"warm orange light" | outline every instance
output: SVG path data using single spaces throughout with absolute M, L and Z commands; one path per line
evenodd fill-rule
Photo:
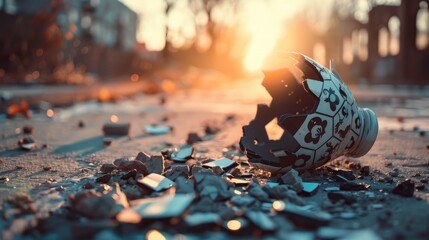
M 272 205 L 272 208 L 276 211 L 282 211 L 285 207 L 285 203 L 282 201 L 276 200 L 278 201 L 274 201 Z
M 231 220 L 227 222 L 227 228 L 232 231 L 236 231 L 240 229 L 241 227 L 241 222 L 237 220 Z
M 138 74 L 132 74 L 130 78 L 130 79 L 132 82 L 136 82 L 139 81 L 140 78 Z
M 105 88 L 102 88 L 99 93 L 99 94 L 98 98 L 100 102 L 106 102 L 110 100 L 111 99 L 111 95 L 109 90 Z
M 111 122 L 115 123 L 119 121 L 119 117 L 116 115 L 111 115 L 111 119 L 110 117 Z
M 47 117 L 51 118 L 55 116 L 55 114 L 54 110 L 50 109 L 49 108 L 46 112 Z
M 72 32 L 67 32 L 66 34 L 65 32 L 64 38 L 67 40 L 72 40 L 74 36 Z
M 160 232 L 156 230 L 150 230 L 146 235 L 146 239 L 151 240 L 166 240 L 166 237 Z

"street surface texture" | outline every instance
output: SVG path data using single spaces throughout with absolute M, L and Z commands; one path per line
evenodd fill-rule
M 268 103 L 271 99 L 257 80 L 249 83 L 239 83 L 214 89 L 180 91 L 167 97 L 165 104 L 160 104 L 160 95 L 139 95 L 113 103 L 84 102 L 65 108 L 55 109 L 56 114 L 52 119 L 47 117 L 44 112 L 34 112 L 31 118 L 0 119 L 0 201 L 10 203 L 2 204 L 0 226 L 3 238 L 46 237 L 111 239 L 116 236 L 144 237 L 151 238 L 159 235 L 168 239 L 184 237 L 190 239 L 249 238 L 272 237 L 276 239 L 358 239 L 365 235 L 369 239 L 427 239 L 429 218 L 429 109 L 428 97 L 403 97 L 378 99 L 365 96 L 358 98 L 359 107 L 371 107 L 377 114 L 379 122 L 379 134 L 374 146 L 368 154 L 358 159 L 341 157 L 327 164 L 353 170 L 355 177 L 360 176 L 360 167 L 369 166 L 369 175 L 352 181 L 371 185 L 371 189 L 360 191 L 338 191 L 352 198 L 354 203 L 346 204 L 344 199 L 335 202 L 332 196 L 328 198 L 328 188 L 339 187 L 342 183 L 335 180 L 335 174 L 327 173 L 326 167 L 302 176 L 304 182 L 315 182 L 319 184 L 318 192 L 311 196 L 299 196 L 302 207 L 315 212 L 321 210 L 329 212 L 333 217 L 326 226 L 303 226 L 282 210 L 271 201 L 263 201 L 256 195 L 249 194 L 259 205 L 247 208 L 263 212 L 260 222 L 267 218 L 275 224 L 275 229 L 252 222 L 256 216 L 237 216 L 238 209 L 245 210 L 247 206 L 235 206 L 233 216 L 222 216 L 222 220 L 198 224 L 194 227 L 184 227 L 180 215 L 167 221 L 154 218 L 144 225 L 122 224 L 108 220 L 88 220 L 70 209 L 69 195 L 83 191 L 83 185 L 89 181 L 98 190 L 94 179 L 101 176 L 100 167 L 119 158 L 132 158 L 142 151 L 152 155 L 158 155 L 169 146 L 179 147 L 185 144 L 189 132 L 197 132 L 204 140 L 193 144 L 196 159 L 220 159 L 224 148 L 238 143 L 242 133 L 241 127 L 249 122 L 254 116 L 257 103 Z M 116 115 L 120 122 L 130 122 L 130 136 L 114 137 L 111 146 L 104 146 L 102 126 L 111 121 L 112 115 Z M 21 129 L 24 125 L 34 125 L 33 137 L 38 147 L 32 151 L 21 150 L 16 143 L 24 136 Z M 417 188 L 411 198 L 391 193 L 397 184 L 406 180 L 411 179 Z M 143 132 L 144 127 L 150 124 L 161 124 L 173 127 L 173 132 L 155 136 Z M 214 135 L 205 135 L 204 130 L 205 125 L 217 126 L 221 130 Z M 15 204 L 30 195 L 34 209 L 21 209 L 28 205 Z M 249 193 L 247 186 L 236 186 L 233 195 Z M 52 215 L 63 221 L 58 224 L 40 220 Z M 267 179 L 253 171 L 255 180 L 266 183 Z M 294 219 L 301 218 L 310 223 L 318 219 L 306 218 L 298 214 Z M 207 219 L 213 216 L 213 210 L 206 209 Z M 235 230 L 233 223 L 238 224 L 245 231 Z M 246 156 L 239 156 L 236 161 L 246 161 Z M 30 221 L 32 215 L 37 215 L 38 221 Z M 115 178 L 108 183 L 114 188 Z M 127 171 L 116 174 L 121 177 Z M 109 211 L 100 208 L 93 211 Z M 273 183 L 277 180 L 276 176 L 272 176 Z M 161 196 L 151 193 L 150 197 Z M 163 194 L 175 194 L 168 191 Z M 230 219 L 238 219 L 235 223 Z M 196 210 L 190 210 L 195 215 Z M 20 197 L 13 197 L 18 193 Z

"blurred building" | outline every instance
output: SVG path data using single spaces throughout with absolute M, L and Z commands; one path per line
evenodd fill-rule
M 357 80 L 365 80 L 371 83 L 406 84 L 429 84 L 429 19 L 428 0 L 403 0 L 399 6 L 391 6 L 381 5 L 373 7 L 369 14 L 368 23 L 364 24 L 359 22 L 352 17 L 339 21 L 331 27 L 322 42 L 326 47 L 326 52 L 335 59 L 336 67 L 342 72 L 345 79 Z
M 4 49 L 0 49 L 0 55 L 9 60 L 1 63 L 0 68 L 8 72 L 15 72 L 15 82 L 20 82 L 22 77 L 18 76 L 23 72 L 32 72 L 37 71 L 41 76 L 44 72 L 46 75 L 51 74 L 61 67 L 77 69 L 81 72 L 88 72 L 98 76 L 106 76 L 130 72 L 130 67 L 135 58 L 134 49 L 136 44 L 137 14 L 119 1 L 115 0 L 21 0 L 17 1 L 5 0 L 0 0 L 0 25 L 2 32 L 0 39 Z

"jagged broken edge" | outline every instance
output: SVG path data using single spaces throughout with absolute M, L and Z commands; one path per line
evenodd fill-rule
M 240 140 L 239 144 L 242 151 L 249 158 L 249 162 L 258 167 L 263 166 L 263 168 L 268 170 L 273 173 L 278 173 L 287 171 L 292 168 L 293 162 L 282 161 L 272 153 L 271 149 L 280 146 L 286 151 L 294 153 L 299 149 L 299 145 L 290 133 L 281 126 L 284 132 L 279 140 L 273 140 L 269 139 L 265 127 L 273 118 L 274 120 L 276 114 L 270 111 L 270 107 L 265 104 L 258 104 L 255 118 L 249 122 L 249 124 L 242 127 L 243 135 Z M 323 82 L 323 78 L 320 73 L 318 68 L 324 68 L 323 66 L 302 54 L 294 52 L 288 52 L 286 56 L 295 61 L 294 65 L 289 63 L 286 67 L 298 82 L 303 85 L 304 90 L 318 98 L 310 89 L 306 81 L 315 78 L 310 76 L 297 67 L 297 64 L 305 64 L 317 75 L 316 80 L 318 79 Z M 340 79 L 338 74 L 333 67 L 333 62 L 331 61 L 330 70 L 339 79 Z M 315 105 L 309 114 L 314 113 L 317 107 L 317 103 Z M 279 120 L 285 113 L 277 118 Z M 268 90 L 266 86 L 262 83 L 263 86 Z M 266 71 L 262 73 L 266 76 Z M 269 104 L 271 105 L 273 101 Z M 257 141 L 255 145 L 255 140 Z

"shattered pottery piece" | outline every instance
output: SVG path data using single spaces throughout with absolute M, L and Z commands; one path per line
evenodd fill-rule
M 169 179 L 161 175 L 155 173 L 151 173 L 145 177 L 137 180 L 137 182 L 153 190 L 154 191 L 159 191 L 167 189 L 168 189 L 176 184 L 175 183 Z
M 188 226 L 193 227 L 199 226 L 203 225 L 214 224 L 220 221 L 221 219 L 218 213 L 197 213 L 199 212 L 191 214 L 190 214 L 185 217 L 184 220 Z
M 150 160 L 151 156 L 145 152 L 139 152 L 137 156 L 135 157 L 135 161 L 136 160 L 140 161 L 144 163 Z
M 108 183 L 110 181 L 111 177 L 111 175 L 110 174 L 106 174 L 104 175 L 103 175 L 97 178 L 96 181 L 96 182 L 101 183 Z
M 345 178 L 347 180 L 355 180 L 356 178 L 353 173 L 353 171 L 345 169 L 335 168 L 337 167 L 328 166 L 327 169 L 333 173 L 335 174 L 335 176 L 340 178 L 343 179 Z
M 118 164 L 120 165 L 117 165 L 117 169 L 123 171 L 129 171 L 134 169 L 138 172 L 144 175 L 147 175 L 148 173 L 147 166 L 146 168 L 145 164 L 139 161 L 135 160 L 130 160 L 132 161 L 123 161 Z
M 168 178 L 173 181 L 174 181 L 179 177 L 181 176 L 187 178 L 189 177 L 189 166 L 187 165 L 173 165 L 172 167 L 165 172 L 164 176 Z
M 176 193 L 194 193 L 194 181 L 193 181 L 182 176 L 178 176 L 175 181 L 176 187 Z
M 146 162 L 145 163 L 147 169 L 149 173 L 153 173 L 162 174 L 164 173 L 164 166 L 165 168 L 164 161 L 164 157 L 161 155 L 154 155 L 156 156 L 151 156 L 149 160 Z
M 356 196 L 355 198 L 352 194 L 345 192 L 328 192 L 328 199 L 333 203 L 335 203 L 339 201 L 343 201 L 344 203 L 349 204 L 349 205 L 354 203 L 357 202 Z
M 164 125 L 160 125 L 152 124 L 153 125 L 148 125 L 144 127 L 144 132 L 145 132 L 152 135 L 162 135 L 170 133 L 172 129 L 172 127 Z
M 112 171 L 117 169 L 117 166 L 113 164 L 103 164 L 100 169 L 100 172 L 105 174 L 107 173 L 111 173 Z
M 25 150 L 30 151 L 36 148 L 36 144 L 34 140 L 30 137 L 27 137 L 19 139 L 18 144 L 21 149 Z
M 233 186 L 247 186 L 250 182 L 249 180 L 245 180 L 237 178 L 230 178 L 232 179 L 227 179 L 227 181 L 231 182 L 231 183 L 235 185 Z
M 310 210 L 304 207 L 297 206 L 292 204 L 286 204 L 281 212 L 284 212 L 293 223 L 300 227 L 312 229 L 327 225 L 331 222 L 333 218 L 331 214 L 321 211 L 316 211 Z
M 370 150 L 376 139 L 378 131 L 378 124 L 376 116 L 372 110 L 365 108 L 359 108 L 351 93 L 332 66 L 329 70 L 305 55 L 294 53 L 290 53 L 291 57 L 296 62 L 283 69 L 267 72 L 262 84 L 272 97 L 271 105 L 258 104 L 255 119 L 243 128 L 243 135 L 240 141 L 240 146 L 254 166 L 273 172 L 285 172 L 292 168 L 302 171 L 320 166 L 342 155 L 354 157 L 359 157 L 364 155 Z M 283 131 L 279 139 L 270 139 L 265 126 L 275 119 Z
M 254 211 L 250 210 L 245 212 L 245 216 L 256 226 L 262 230 L 265 231 L 272 231 L 276 230 L 277 226 L 273 220 L 264 213 L 260 211 Z
M 203 141 L 203 137 L 202 139 L 198 134 L 199 133 L 192 132 L 190 133 L 188 133 L 187 140 L 186 139 L 187 144 L 191 145 L 195 143 Z
M 221 167 L 223 170 L 227 170 L 239 164 L 236 163 L 236 162 L 228 158 L 223 157 L 223 158 L 203 164 L 204 167 L 213 168 L 217 166 Z
M 90 190 L 80 192 L 73 196 L 70 196 L 71 205 L 74 210 L 89 218 L 94 219 L 105 219 L 113 217 L 123 209 L 128 207 L 128 202 L 125 195 L 121 191 L 117 183 L 114 189 L 105 194 L 103 194 Z
M 370 174 L 370 168 L 369 166 L 365 166 L 360 169 L 362 170 L 360 170 L 362 175 L 365 176 L 369 176 Z
M 405 180 L 405 181 L 398 183 L 394 189 L 393 188 L 392 193 L 406 197 L 412 197 L 414 194 L 415 188 L 415 184 L 412 180 L 408 179 Z
M 106 123 L 108 124 L 104 124 L 102 129 L 104 133 L 104 135 L 118 135 L 125 136 L 129 134 L 130 124 L 128 123 Z
M 367 190 L 371 188 L 371 186 L 367 184 L 361 183 L 349 182 L 345 182 L 340 185 L 340 190 L 347 191 L 356 191 Z
M 24 134 L 28 134 L 29 135 L 33 134 L 34 130 L 34 126 L 32 125 L 27 125 L 23 126 L 22 130 Z
M 112 144 L 114 140 L 115 139 L 108 137 L 110 138 L 105 137 L 107 138 L 103 138 L 103 143 L 105 146 L 109 146 L 112 145 Z
M 297 171 L 293 169 L 291 169 L 281 177 L 281 182 L 289 186 L 297 192 L 301 192 L 303 189 L 303 185 L 302 180 Z
M 197 186 L 196 189 L 199 193 L 201 197 L 206 196 L 215 201 L 220 201 L 230 199 L 233 195 L 233 191 L 227 183 L 222 177 L 215 175 L 211 173 L 203 172 L 200 171 L 195 174 L 194 177 Z
M 177 151 L 172 153 L 171 157 L 170 159 L 175 161 L 184 162 L 190 158 L 191 158 L 194 151 L 193 147 L 189 145 L 185 145 Z
M 144 199 L 134 200 L 130 202 L 131 208 L 133 210 L 137 213 L 144 219 L 162 218 L 166 218 L 175 217 L 181 215 L 189 206 L 195 198 L 195 194 L 175 194 L 173 195 L 165 195 L 161 197 L 155 198 L 150 198 Z
M 316 194 L 319 188 L 319 184 L 317 183 L 307 182 L 303 182 L 303 189 L 301 193 L 302 195 L 307 196 L 312 196 Z

